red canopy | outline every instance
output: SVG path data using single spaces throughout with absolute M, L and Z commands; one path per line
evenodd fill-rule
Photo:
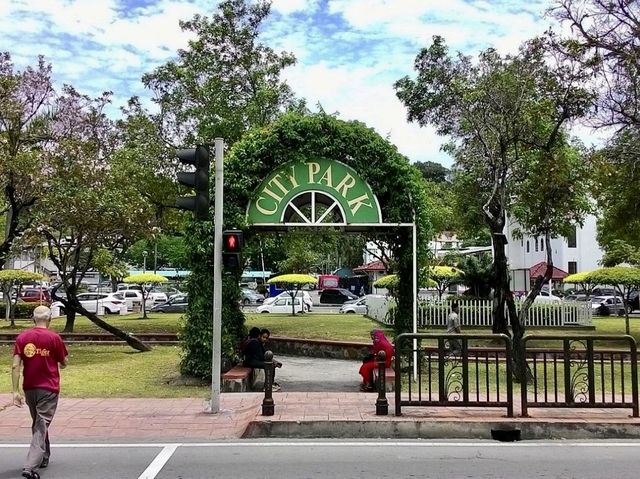
M 533 280 L 539 276 L 543 276 L 547 267 L 547 262 L 541 262 L 529 268 L 530 278 Z M 551 280 L 561 280 L 567 276 L 568 276 L 568 273 L 554 266 L 552 275 Z

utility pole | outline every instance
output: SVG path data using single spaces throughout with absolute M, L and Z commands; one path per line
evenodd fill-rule
M 215 414 L 220 411 L 221 348 L 221 324 L 222 302 L 222 276 L 223 198 L 223 160 L 224 142 L 222 138 L 215 138 L 215 145 L 214 222 L 214 249 L 213 321 L 212 352 L 212 384 L 210 408 L 208 412 Z

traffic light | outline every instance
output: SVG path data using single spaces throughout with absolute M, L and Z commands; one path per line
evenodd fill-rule
M 177 206 L 182 209 L 194 211 L 194 218 L 201 220 L 205 220 L 209 219 L 209 175 L 210 171 L 209 150 L 204 146 L 198 146 L 195 148 L 185 149 L 177 151 L 177 157 L 181 163 L 195 166 L 195 172 L 178 172 L 177 176 L 178 182 L 195 190 L 195 196 L 183 197 L 177 197 Z
M 223 263 L 224 269 L 231 271 L 237 271 L 242 268 L 241 257 L 241 252 L 243 245 L 243 232 L 240 230 L 227 230 L 223 232 Z

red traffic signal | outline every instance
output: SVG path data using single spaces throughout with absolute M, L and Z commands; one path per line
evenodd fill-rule
M 240 253 L 243 246 L 243 235 L 242 231 L 238 230 L 228 230 L 223 232 L 223 253 Z

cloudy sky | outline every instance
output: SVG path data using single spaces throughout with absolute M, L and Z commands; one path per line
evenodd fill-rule
M 443 140 L 431 130 L 407 123 L 405 109 L 396 98 L 392 85 L 399 78 L 413 74 L 413 61 L 419 50 L 429 44 L 433 35 L 442 35 L 452 49 L 472 54 L 491 46 L 502 52 L 513 52 L 523 40 L 541 33 L 553 23 L 544 13 L 550 0 L 273 0 L 272 13 L 264 27 L 263 41 L 278 51 L 290 51 L 298 58 L 298 64 L 285 72 L 285 77 L 298 96 L 306 98 L 309 106 L 320 104 L 325 111 L 346 120 L 357 119 L 367 124 L 398 146 L 399 150 L 413 161 L 437 161 L 449 167 L 451 160 L 439 150 Z M 174 56 L 177 49 L 186 46 L 188 36 L 179 29 L 178 20 L 191 18 L 195 13 L 210 15 L 216 8 L 218 0 L 0 0 L 0 51 L 9 51 L 17 68 L 34 64 L 39 53 L 52 63 L 56 84 L 70 83 L 82 92 L 94 96 L 108 90 L 114 92 L 114 104 L 122 106 L 131 95 L 148 96 L 140 81 L 141 76 Z

